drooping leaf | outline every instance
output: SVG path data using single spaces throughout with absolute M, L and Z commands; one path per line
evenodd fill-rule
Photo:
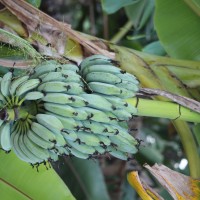
M 133 4 L 129 5 L 125 7 L 125 10 L 128 17 L 133 23 L 135 28 L 137 29 L 141 29 L 146 23 L 149 18 L 153 13 L 154 7 L 154 0 L 141 0 Z
M 11 153 L 7 154 L 0 150 L 0 183 L 1 199 L 9 200 L 12 199 L 22 200 L 27 199 L 41 199 L 56 200 L 54 199 L 63 200 L 75 200 L 71 193 L 67 187 L 52 168 L 50 168 L 47 170 L 45 166 L 39 166 L 38 173 L 35 167 L 34 170 L 30 165 L 18 159 L 15 154 L 11 152 Z
M 155 27 L 159 38 L 161 43 L 165 49 L 168 54 L 172 57 L 184 59 L 200 60 L 200 16 L 196 14 L 196 12 L 185 2 L 187 1 L 174 0 L 162 1 L 164 0 L 156 0 L 155 21 Z M 188 1 L 192 5 L 197 5 L 192 1 Z
M 196 200 L 200 199 L 200 180 L 196 179 L 192 179 L 192 178 L 179 173 L 172 170 L 163 165 L 159 165 L 155 164 L 152 168 L 148 165 L 145 166 L 148 170 L 160 183 L 170 194 L 175 200 L 177 199 L 184 200 Z
M 141 50 L 146 53 L 158 55 L 162 56 L 166 55 L 166 53 L 164 49 L 160 43 L 160 41 L 155 41 L 151 43 L 146 46 Z
M 121 8 L 125 6 L 127 6 L 135 3 L 141 0 L 116 0 L 118 1 L 114 0 L 101 0 L 102 5 L 103 9 L 106 13 L 111 14 L 115 12 Z
M 136 191 L 140 197 L 144 200 L 163 200 L 163 198 L 158 194 L 147 186 L 144 182 L 141 181 L 138 175 L 138 172 L 137 171 L 133 171 L 129 173 L 128 172 L 127 178 L 129 182 L 129 183 Z
M 94 200 L 107 200 L 111 199 L 109 198 L 105 183 L 103 177 L 98 161 L 89 160 L 85 160 L 76 158 L 72 158 L 70 159 L 65 159 L 64 161 L 64 165 L 58 169 L 58 173 L 61 173 L 64 181 L 70 189 L 73 194 L 77 199 Z M 76 185 L 76 187 L 73 186 Z

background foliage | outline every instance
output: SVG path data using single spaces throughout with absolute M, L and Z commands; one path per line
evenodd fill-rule
M 56 1 L 51 0 L 35 1 L 28 0 L 35 6 L 38 7 L 43 11 L 57 19 L 71 24 L 73 29 L 111 41 L 113 43 L 151 54 L 166 56 L 177 58 L 195 60 L 200 60 L 199 27 L 199 15 L 200 11 L 191 7 L 191 5 L 181 0 L 170 0 L 166 1 L 158 0 L 104 0 L 100 1 L 88 0 L 70 0 L 66 1 L 62 0 Z M 189 170 L 186 157 L 179 137 L 170 120 L 154 118 L 137 117 L 128 123 L 132 134 L 137 138 L 142 140 L 139 153 L 135 155 L 135 159 L 128 162 L 121 161 L 108 156 L 100 158 L 97 162 L 92 160 L 88 161 L 72 158 L 61 158 L 59 162 L 52 164 L 54 168 L 68 187 L 74 196 L 79 200 L 85 199 L 90 200 L 112 200 L 138 200 L 138 196 L 128 183 L 126 177 L 127 172 L 131 170 L 138 170 L 143 180 L 154 188 L 157 189 L 164 199 L 168 200 L 172 199 L 169 195 L 143 168 L 143 164 L 147 163 L 151 165 L 155 163 L 161 163 L 171 168 L 184 174 L 189 175 Z M 199 132 L 199 126 L 194 127 L 195 133 Z M 195 1 L 198 9 L 199 2 Z

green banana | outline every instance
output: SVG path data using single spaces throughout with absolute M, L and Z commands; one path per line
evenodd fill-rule
M 24 154 L 32 161 L 32 164 L 36 163 L 40 163 L 44 161 L 43 160 L 39 158 L 32 153 L 33 152 L 29 150 L 24 143 L 24 134 L 20 134 L 19 137 L 18 141 L 19 145 L 19 147 Z
M 139 83 L 139 82 L 134 75 L 127 73 L 123 74 L 116 74 L 116 77 L 117 75 L 120 79 L 121 77 L 122 82 L 125 81 L 131 82 L 132 83 L 136 85 L 140 84 Z
M 110 141 L 113 142 L 111 143 L 117 145 L 117 149 L 123 152 L 127 152 L 133 154 L 134 154 L 138 151 L 136 147 L 137 146 L 132 145 L 129 141 L 122 137 L 118 134 L 114 136 L 112 136 L 110 137 Z
M 109 137 L 102 135 L 95 135 L 99 138 L 101 146 L 106 147 L 110 145 L 111 143 L 111 142 L 109 138 Z M 112 137 L 112 136 L 111 135 L 111 137 Z
M 29 75 L 24 75 L 26 76 L 21 76 L 13 79 L 11 82 L 9 90 L 11 95 L 15 95 L 15 94 L 17 87 L 20 87 L 18 86 L 22 84 L 29 79 Z
M 131 91 L 135 93 L 138 92 L 139 88 L 138 85 L 135 84 L 131 82 L 127 81 L 123 81 L 120 83 L 118 83 L 114 85 L 120 88 L 123 88 Z
M 26 81 L 22 84 L 17 87 L 16 91 L 16 95 L 19 96 L 20 96 L 29 91 L 35 88 L 40 84 L 40 80 L 38 79 L 30 79 Z
M 99 95 L 95 94 L 81 94 L 80 96 L 82 97 L 88 102 L 87 107 L 89 107 L 104 111 L 112 111 L 112 106 L 113 108 L 112 104 L 103 97 Z
M 43 101 L 52 103 L 63 104 L 70 104 L 71 106 L 78 107 L 82 107 L 88 105 L 88 102 L 83 98 L 79 96 L 74 95 L 70 95 L 63 93 L 45 93 L 47 94 L 43 94 L 45 95 L 42 99 Z
M 81 63 L 79 67 L 80 67 L 81 71 L 85 70 L 84 69 L 84 68 L 95 65 L 109 65 L 113 63 L 114 63 L 116 62 L 111 59 L 105 56 L 97 54 L 98 55 L 93 55 L 84 59 Z
M 88 120 L 90 120 L 98 122 L 102 122 L 109 123 L 110 121 L 109 117 L 102 111 L 92 108 L 88 107 L 82 107 L 78 109 L 81 110 L 85 111 L 88 115 Z
M 75 131 L 71 130 L 63 129 L 61 132 L 61 133 L 65 139 L 66 141 L 70 140 L 73 141 L 77 141 L 75 140 L 79 137 L 77 137 L 77 133 Z
M 19 145 L 19 142 L 18 142 L 20 134 L 18 131 L 14 130 L 11 134 L 11 139 L 13 147 L 12 149 L 19 159 L 20 159 L 28 163 L 31 163 L 33 164 L 36 163 L 25 154 L 24 153 L 21 149 Z
M 63 71 L 53 72 L 49 72 L 44 74 L 38 77 L 42 80 L 43 84 L 45 82 L 57 81 L 68 82 L 74 82 L 81 83 L 81 78 L 78 74 L 73 71 L 69 70 L 61 70 Z
M 77 134 L 78 140 L 79 141 L 84 144 L 88 145 L 89 146 L 98 146 L 100 145 L 100 141 L 98 137 L 95 135 L 94 134 L 81 131 L 79 131 L 75 134 Z
M 60 134 L 60 131 L 64 129 L 64 127 L 60 120 L 54 116 L 47 114 L 38 114 L 37 113 L 36 118 L 39 124 L 43 125 L 44 126 L 48 129 L 52 131 L 54 133 Z
M 41 99 L 45 96 L 44 95 L 42 92 L 36 91 L 31 91 L 33 92 L 29 92 L 25 95 L 24 99 L 27 100 L 36 100 Z
M 90 146 L 83 144 L 79 144 L 79 143 L 68 140 L 67 143 L 68 144 L 79 151 L 85 154 L 94 154 L 95 153 L 95 149 L 91 146 Z
M 46 113 L 54 116 L 60 120 L 64 127 L 64 129 L 73 130 L 78 130 L 83 126 L 81 122 L 73 119 L 73 118 L 64 117 L 60 115 L 58 115 L 54 113 L 46 112 Z
M 38 123 L 34 122 L 32 122 L 31 126 L 32 132 L 33 130 L 35 134 L 36 134 L 43 139 L 47 141 L 50 141 L 55 143 L 56 139 L 56 137 L 54 133 L 49 130 L 49 129 L 42 125 Z
M 48 92 L 63 92 L 69 94 L 80 94 L 84 92 L 83 88 L 80 84 L 72 82 L 64 83 L 66 82 L 57 81 L 54 81 L 50 82 L 42 83 L 38 88 L 39 91 Z
M 87 120 L 83 121 L 82 122 L 83 126 L 82 130 L 83 128 L 83 132 L 84 131 L 92 133 L 99 134 L 106 136 L 112 136 L 116 133 L 116 129 L 113 128 L 108 124 L 92 121 L 90 122 Z
M 94 92 L 107 95 L 112 95 L 117 96 L 123 98 L 129 98 L 134 96 L 135 95 L 134 92 L 130 91 L 126 89 L 117 87 L 114 85 L 104 83 L 96 82 L 92 82 L 88 83 L 89 88 Z
M 60 120 L 56 117 L 52 115 L 46 114 L 38 114 L 37 113 L 36 118 L 39 124 L 43 125 L 45 127 L 54 133 L 56 138 L 55 141 L 56 139 L 56 146 L 65 146 L 66 143 L 65 140 L 61 134 L 61 132 L 64 128 L 64 127 Z
M 13 75 L 11 72 L 7 72 L 9 73 L 6 73 L 3 77 L 1 81 L 1 93 L 6 97 L 10 95 L 10 91 L 9 90 L 12 78 L 12 74 Z
M 53 103 L 44 103 L 44 107 L 46 110 L 56 114 L 61 115 L 65 117 L 73 117 L 79 114 L 73 109 L 74 108 L 68 105 L 59 104 Z M 87 114 L 86 112 L 86 116 L 87 118 Z
M 55 144 L 49 141 L 45 140 L 36 134 L 31 130 L 30 129 L 27 133 L 27 137 L 34 143 L 38 145 L 40 147 L 46 149 L 50 149 L 54 148 L 54 146 Z
M 69 155 L 69 152 L 66 148 L 62 147 L 56 147 L 57 152 L 58 150 L 59 155 Z
M 49 152 L 49 160 L 55 162 L 59 160 L 58 154 L 53 151 L 55 150 L 51 150 L 47 151 Z
M 87 83 L 92 82 L 99 82 L 111 84 L 117 84 L 121 83 L 121 79 L 115 75 L 110 73 L 102 72 L 91 72 L 87 74 L 85 78 L 85 79 Z
M 0 142 L 2 149 L 6 151 L 10 151 L 12 147 L 11 136 L 10 138 L 11 131 L 10 124 L 9 122 L 5 122 L 1 125 L 0 130 Z
M 99 155 L 105 154 L 106 152 L 106 148 L 105 148 L 101 146 L 96 146 L 94 147 L 96 151 Z
M 133 117 L 132 114 L 123 109 L 116 109 L 118 110 L 113 110 L 112 113 L 113 114 L 120 120 L 124 120 L 127 121 L 131 119 Z
M 109 153 L 110 154 L 115 157 L 122 160 L 128 161 L 129 160 L 128 153 L 123 152 L 119 150 L 116 150 L 114 147 L 110 146 L 107 148 L 107 150 Z
M 91 156 L 88 154 L 86 154 L 72 147 L 71 147 L 69 148 L 68 148 L 70 152 L 70 154 L 76 157 L 83 159 L 87 159 Z
M 126 73 L 126 72 L 115 66 L 113 65 L 108 64 L 104 65 L 91 65 L 87 67 L 84 68 L 84 70 L 82 70 L 82 74 L 84 78 L 88 73 L 95 72 L 102 72 L 114 74 L 121 74 L 119 73 L 123 74 Z
M 37 157 L 40 159 L 42 159 L 44 161 L 48 160 L 49 156 L 49 154 L 48 150 L 41 147 L 36 144 L 29 139 L 27 135 L 29 133 L 25 134 L 24 135 L 24 143 L 29 150 Z M 31 131 L 30 129 L 28 132 Z
M 32 78 L 38 77 L 43 74 L 53 71 L 57 71 L 56 70 L 59 66 L 60 68 L 60 64 L 53 60 L 49 61 L 43 62 L 41 64 L 34 68 L 34 72 L 33 73 Z
M 62 66 L 61 64 L 62 70 L 70 70 L 75 72 L 79 72 L 79 67 L 78 69 L 77 65 L 73 64 L 63 64 Z

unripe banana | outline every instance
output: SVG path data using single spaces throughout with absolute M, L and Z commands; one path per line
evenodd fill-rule
M 120 83 L 114 85 L 121 88 L 124 88 L 131 91 L 136 92 L 134 93 L 138 92 L 139 88 L 138 89 L 138 85 L 135 84 L 127 81 L 123 81 Z
M 21 76 L 16 78 L 12 80 L 10 86 L 9 90 L 11 95 L 15 95 L 16 90 L 18 86 L 22 84 L 29 79 L 29 76 L 27 75 L 23 76 Z
M 71 130 L 65 129 L 64 128 L 61 132 L 66 141 L 70 140 L 71 141 L 77 141 L 75 140 L 79 137 L 77 137 L 77 133 Z
M 54 116 L 60 120 L 63 125 L 65 129 L 72 130 L 78 131 L 76 130 L 78 130 L 83 126 L 81 122 L 73 119 L 73 118 L 64 117 L 60 115 L 55 114 L 50 112 L 46 112 L 46 114 L 49 114 Z
M 79 151 L 85 154 L 89 154 L 90 155 L 95 153 L 95 149 L 91 146 L 86 145 L 84 144 L 80 144 L 77 142 L 73 142 L 69 140 L 68 139 L 67 144 L 68 144 Z
M 102 135 L 95 135 L 99 138 L 101 146 L 106 147 L 110 145 L 111 143 L 111 142 L 109 138 L 109 137 Z M 111 135 L 111 137 L 112 137 L 112 136 Z
M 32 164 L 36 163 L 40 163 L 44 161 L 43 160 L 39 158 L 32 153 L 32 151 L 30 151 L 27 147 L 24 142 L 24 134 L 19 134 L 19 140 L 18 138 L 19 147 L 20 147 L 22 152 L 32 161 Z
M 106 153 L 106 148 L 101 146 L 96 146 L 94 147 L 96 151 L 99 155 L 101 155 Z
M 89 133 L 81 131 L 78 131 L 77 134 L 78 140 L 80 140 L 80 142 L 89 146 L 98 146 L 100 145 L 100 141 L 98 137 L 96 135 Z
M 25 95 L 24 99 L 27 100 L 36 100 L 40 99 L 44 97 L 44 94 L 42 92 L 36 91 L 31 91 L 33 92 L 29 92 Z
M 131 82 L 132 83 L 136 85 L 140 84 L 139 83 L 135 76 L 131 74 L 127 73 L 123 74 L 119 74 L 115 75 L 119 77 L 120 79 L 121 77 L 122 82 L 125 81 Z
M 83 130 L 90 133 L 91 131 L 91 133 L 100 134 L 104 136 L 113 136 L 117 131 L 116 129 L 112 128 L 109 124 L 101 123 L 93 121 L 89 122 L 87 119 L 86 121 L 82 121 L 83 125 Z
M 56 151 L 57 150 L 59 155 L 69 155 L 69 151 L 65 148 L 63 147 L 56 147 Z
M 83 68 L 85 69 L 82 71 L 82 75 L 85 77 L 88 73 L 93 72 L 102 72 L 114 74 L 118 74 L 122 73 L 122 74 L 126 73 L 126 72 L 117 67 L 113 65 L 108 65 L 108 64 L 106 65 L 94 65 Z
M 60 120 L 54 116 L 46 114 L 38 114 L 37 113 L 36 118 L 38 122 L 39 123 L 44 126 L 48 129 L 52 131 L 54 133 L 60 134 L 60 132 L 63 128 L 64 130 L 64 127 Z
M 81 110 L 85 111 L 88 115 L 88 120 L 90 120 L 98 122 L 102 122 L 109 123 L 110 121 L 109 117 L 103 112 L 99 110 L 87 107 L 83 107 L 78 109 Z
M 88 154 L 86 154 L 72 147 L 70 147 L 69 150 L 71 155 L 72 155 L 78 158 L 85 159 L 87 159 L 91 156 Z
M 35 135 L 36 134 L 43 139 L 47 141 L 55 142 L 56 138 L 55 134 L 52 134 L 54 133 L 49 130 L 49 129 L 42 125 L 38 123 L 34 122 L 31 124 L 31 128 L 33 132 L 34 130 Z
M 38 122 L 39 123 L 44 126 L 55 134 L 56 140 L 55 138 L 56 142 L 56 146 L 65 146 L 66 143 L 65 140 L 61 134 L 61 132 L 64 128 L 64 127 L 60 120 L 56 117 L 52 115 L 46 114 L 38 114 L 37 113 L 36 118 Z
M 40 147 L 44 148 L 45 149 L 50 149 L 54 148 L 54 143 L 53 143 L 49 141 L 45 140 L 36 134 L 31 130 L 30 129 L 27 133 L 27 137 L 34 143 Z
M 54 161 L 55 162 L 59 160 L 58 156 L 59 155 L 52 150 L 47 151 L 49 152 L 49 157 L 50 155 L 49 159 L 50 161 Z
M 48 92 L 63 92 L 69 94 L 76 94 L 74 95 L 84 93 L 83 87 L 80 84 L 72 82 L 64 83 L 66 82 L 57 81 L 54 81 L 50 82 L 42 83 L 38 88 L 39 91 Z
M 9 73 L 6 73 L 3 77 L 1 81 L 1 93 L 6 97 L 10 95 L 10 91 L 9 90 L 11 82 L 12 77 L 12 73 L 11 72 L 7 72 Z
M 78 74 L 73 71 L 69 70 L 61 70 L 63 71 L 53 72 L 49 72 L 44 74 L 39 77 L 42 81 L 43 83 L 46 82 L 55 81 L 70 82 L 74 82 L 81 83 L 81 78 Z
M 89 88 L 94 92 L 107 95 L 112 95 L 117 96 L 123 98 L 129 98 L 134 96 L 136 94 L 133 92 L 123 88 L 119 88 L 114 85 L 104 83 L 96 82 L 91 82 L 89 83 L 88 84 Z
M 46 110 L 59 115 L 66 117 L 74 117 L 78 115 L 78 114 L 75 109 L 72 109 L 74 108 L 68 105 L 59 104 L 53 103 L 44 103 L 44 107 Z M 84 118 L 87 118 L 87 113 L 85 113 L 86 117 Z
M 70 95 L 63 93 L 46 93 L 44 97 L 42 99 L 43 101 L 52 103 L 63 104 L 70 104 L 71 106 L 78 107 L 82 107 L 88 105 L 88 102 L 83 98 L 79 96 L 75 95 Z
M 16 95 L 19 96 L 20 96 L 29 91 L 35 88 L 40 84 L 40 80 L 38 79 L 30 79 L 26 81 L 22 84 L 17 87 L 16 91 Z
M 31 141 L 25 133 L 24 135 L 24 143 L 29 150 L 32 151 L 33 154 L 39 158 L 45 161 L 48 160 L 49 156 L 50 158 L 48 150 L 40 147 L 36 144 Z
M 104 111 L 112 111 L 112 104 L 103 97 L 99 95 L 95 94 L 81 94 L 80 96 L 84 98 L 88 102 L 87 107 L 89 107 Z
M 107 150 L 109 153 L 110 154 L 115 157 L 119 159 L 127 161 L 129 159 L 128 154 L 128 153 L 123 152 L 119 150 L 116 150 L 114 147 L 110 146 L 107 148 Z
M 123 120 L 127 121 L 131 119 L 133 117 L 131 113 L 130 113 L 125 110 L 121 109 L 116 109 L 118 110 L 113 110 L 112 112 L 119 120 Z
M 118 134 L 114 136 L 112 136 L 110 137 L 110 141 L 113 142 L 111 143 L 117 145 L 117 149 L 123 152 L 127 152 L 133 154 L 134 154 L 138 151 L 136 147 L 137 146 L 132 145 L 129 141 L 122 137 Z
M 42 62 L 41 64 L 34 68 L 34 72 L 32 77 L 38 77 L 43 74 L 53 71 L 54 71 L 61 65 L 56 62 L 57 61 L 52 60 L 50 61 Z
M 12 147 L 11 139 L 10 135 L 11 135 L 10 123 L 9 122 L 5 122 L 1 125 L 0 130 L 0 140 L 2 149 L 6 151 L 10 151 Z
M 81 62 L 80 67 L 81 71 L 83 71 L 85 67 L 87 67 L 95 65 L 108 65 L 113 63 L 116 62 L 111 59 L 105 56 L 101 55 L 93 55 L 91 56 L 86 58 Z
M 111 84 L 117 84 L 121 83 L 121 79 L 115 75 L 110 73 L 102 72 L 89 72 L 91 73 L 87 74 L 85 79 L 87 83 L 88 81 L 88 83 L 91 82 L 99 82 Z
M 12 149 L 13 149 L 15 154 L 16 154 L 18 158 L 26 162 L 34 164 L 35 162 L 31 159 L 25 154 L 24 153 L 21 149 L 19 145 L 18 138 L 19 140 L 20 133 L 18 131 L 14 130 L 11 135 L 11 139 L 13 147 Z
M 70 70 L 75 72 L 79 72 L 79 69 L 76 65 L 72 64 L 63 64 L 62 66 L 61 64 L 62 70 Z

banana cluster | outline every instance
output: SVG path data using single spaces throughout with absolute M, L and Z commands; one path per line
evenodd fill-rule
M 83 60 L 79 67 L 73 64 L 60 64 L 55 61 L 47 61 L 42 63 L 36 67 L 28 74 L 18 77 L 13 77 L 13 73 L 9 72 L 3 76 L 0 80 L 1 85 L 0 90 L 0 103 L 1 107 L 0 116 L 0 144 L 2 149 L 8 152 L 12 149 L 20 159 L 31 164 L 35 165 L 46 162 L 50 160 L 57 161 L 59 155 L 74 156 L 84 159 L 94 158 L 108 153 L 122 160 L 128 160 L 130 154 L 135 154 L 137 151 L 137 146 L 138 142 L 128 133 L 124 122 L 128 120 L 137 113 L 137 109 L 126 102 L 126 98 L 133 97 L 138 90 L 138 82 L 135 77 L 116 67 L 114 61 L 102 55 L 94 55 Z

